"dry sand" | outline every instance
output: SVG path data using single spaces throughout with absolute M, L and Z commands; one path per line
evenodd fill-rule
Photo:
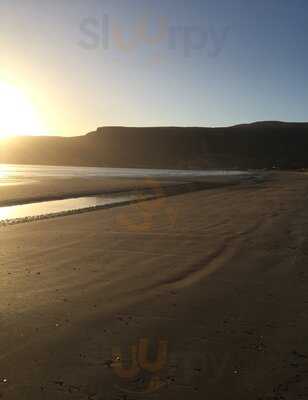
M 215 188 L 112 209 L 0 228 L 0 264 L 1 268 L 0 337 L 0 392 L 3 399 L 92 399 L 209 399 L 213 400 L 270 399 L 308 399 L 308 280 L 307 259 L 308 208 L 307 204 L 308 182 L 306 175 L 294 173 L 272 173 L 264 183 Z M 144 338 L 149 340 L 154 358 L 158 344 L 167 343 L 168 362 L 156 370 L 142 362 L 141 352 Z M 138 346 L 138 361 L 143 367 L 133 379 L 124 379 L 124 368 L 133 344 Z

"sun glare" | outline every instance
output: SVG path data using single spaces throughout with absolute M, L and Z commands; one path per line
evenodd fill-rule
M 32 103 L 30 99 L 24 91 L 15 86 L 4 81 L 0 81 L 0 139 L 12 136 L 27 135 L 35 135 L 44 134 L 44 128 L 39 114 Z

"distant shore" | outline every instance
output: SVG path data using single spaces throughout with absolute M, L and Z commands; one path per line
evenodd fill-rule
M 44 136 L 38 137 L 20 137 L 2 140 L 0 150 L 0 163 L 38 164 L 51 165 L 69 165 L 93 167 L 152 168 L 179 169 L 259 169 L 299 169 L 308 167 L 308 158 L 306 150 L 308 145 L 308 123 L 290 123 L 275 121 L 264 121 L 255 123 L 226 127 L 208 128 L 196 127 L 102 127 L 83 136 L 71 137 Z

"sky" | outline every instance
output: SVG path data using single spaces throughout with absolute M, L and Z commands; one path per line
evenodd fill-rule
M 0 136 L 2 118 L 5 122 L 2 126 L 3 134 L 43 134 L 73 136 L 84 134 L 101 126 L 117 125 L 132 126 L 222 126 L 262 120 L 307 121 L 308 93 L 307 89 L 308 53 L 308 2 L 304 0 L 151 0 L 1 0 L 0 26 L 0 114 Z

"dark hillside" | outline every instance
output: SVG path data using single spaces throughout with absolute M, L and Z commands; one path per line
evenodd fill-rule
M 308 123 L 257 122 L 255 123 L 223 128 L 185 128 L 173 127 L 139 128 L 111 127 L 100 128 L 84 136 L 68 138 L 58 137 L 23 137 L 7 140 L 1 144 L 0 159 L 1 163 L 14 163 L 89 166 L 162 168 L 270 168 L 274 167 L 290 169 L 308 167 Z

